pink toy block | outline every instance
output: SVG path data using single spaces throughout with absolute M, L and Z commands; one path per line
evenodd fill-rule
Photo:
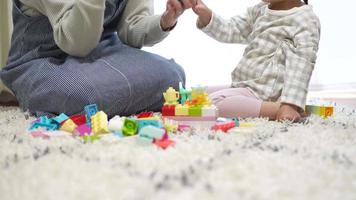
M 81 125 L 75 129 L 74 134 L 77 135 L 81 136 L 90 135 L 91 133 L 91 129 L 87 124 L 83 124 Z

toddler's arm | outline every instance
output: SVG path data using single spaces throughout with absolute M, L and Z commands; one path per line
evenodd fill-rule
M 284 77 L 284 83 L 283 90 L 281 96 L 281 102 L 290 104 L 298 106 L 300 109 L 304 110 L 308 89 L 310 79 L 315 65 L 320 37 L 320 23 L 317 17 L 306 14 L 305 16 L 300 17 L 300 27 L 297 32 L 294 38 L 294 44 L 290 45 L 289 49 L 285 51 L 286 53 L 286 71 Z
M 25 5 L 38 11 L 42 14 L 48 17 L 53 29 L 53 33 L 55 41 L 59 48 L 71 55 L 83 57 L 92 51 L 97 45 L 101 37 L 103 29 L 103 25 L 105 4 L 105 0 L 72 0 L 68 1 L 56 0 L 19 0 Z
M 201 0 L 197 0 L 197 4 L 193 7 L 193 11 L 199 16 L 197 22 L 197 27 L 210 36 L 218 41 L 228 43 L 248 43 L 248 37 L 252 31 L 253 24 L 255 19 L 257 15 L 255 12 L 257 7 L 249 8 L 246 16 L 236 16 L 230 19 L 231 20 L 226 20 L 217 15 L 210 10 Z

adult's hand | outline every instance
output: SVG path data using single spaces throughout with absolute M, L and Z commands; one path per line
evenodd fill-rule
M 178 19 L 183 13 L 186 9 L 190 9 L 191 8 L 196 4 L 196 0 L 168 0 L 167 3 L 166 7 L 166 11 L 162 14 L 160 22 L 161 26 L 163 30 L 171 30 L 176 24 L 178 20 Z

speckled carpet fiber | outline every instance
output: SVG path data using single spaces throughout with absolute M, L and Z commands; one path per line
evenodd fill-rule
M 87 144 L 71 137 L 59 137 L 46 140 L 34 138 L 25 131 L 33 119 L 16 108 L 0 108 L 0 200 L 7 200 L 82 199 L 205 199 L 294 199 L 347 200 L 356 199 L 356 111 L 337 111 L 334 117 L 327 119 L 312 117 L 303 124 L 297 124 L 270 122 L 262 119 L 248 121 L 256 126 L 246 131 L 234 131 L 229 134 L 216 134 L 204 129 L 196 129 L 194 132 L 171 136 L 176 142 L 176 147 L 161 151 L 154 146 L 141 146 L 136 143 L 135 137 L 120 139 L 113 137 L 107 137 L 95 143 Z

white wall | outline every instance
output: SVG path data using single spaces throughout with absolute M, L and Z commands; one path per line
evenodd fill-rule
M 176 28 L 168 38 L 161 43 L 151 48 L 145 48 L 145 50 L 157 53 L 168 58 L 173 58 L 186 69 L 188 85 L 191 86 L 199 84 L 207 85 L 226 84 L 230 84 L 230 73 L 240 60 L 245 46 L 236 44 L 222 44 L 215 41 L 196 29 L 195 25 L 196 17 L 193 12 L 189 10 L 181 18 Z M 356 6 L 356 1 L 348 0 L 340 0 L 336 1 L 328 0 L 309 0 L 313 6 L 315 11 L 320 18 L 322 25 L 322 35 L 316 68 L 312 78 L 312 84 L 335 84 L 352 82 L 356 82 L 356 58 L 354 48 L 356 44 L 356 32 L 355 23 L 350 19 L 356 19 L 356 13 L 354 9 Z M 251 6 L 259 2 L 259 0 L 217 0 L 204 0 L 218 14 L 226 18 L 239 14 L 243 14 L 248 6 Z M 165 8 L 165 0 L 156 0 L 155 4 L 156 13 L 162 13 Z

